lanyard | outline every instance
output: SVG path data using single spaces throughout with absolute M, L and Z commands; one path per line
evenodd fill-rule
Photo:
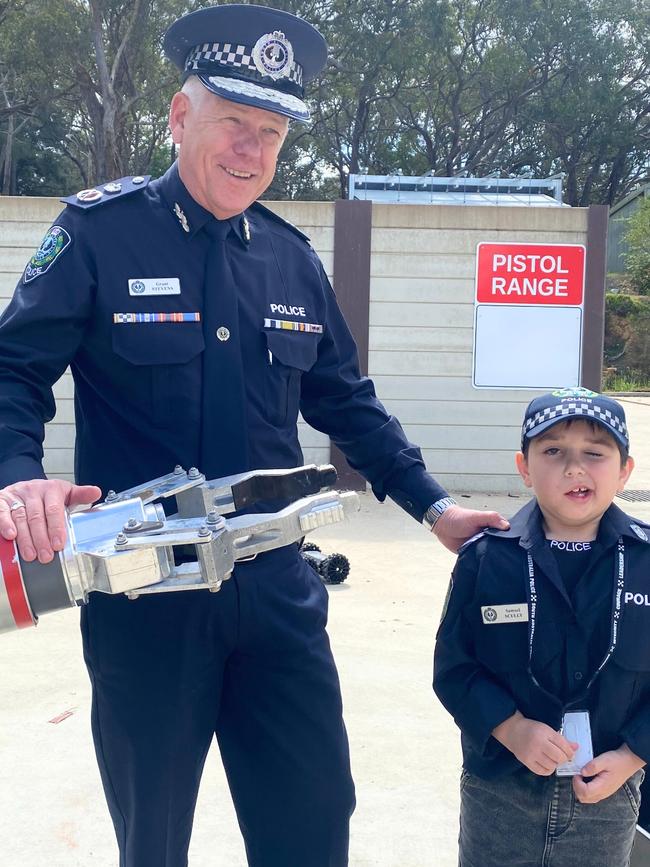
M 583 693 L 575 699 L 572 699 L 571 704 L 583 699 L 588 693 L 596 679 L 611 657 L 617 645 L 621 612 L 621 605 L 625 583 L 625 552 L 623 538 L 619 537 L 617 545 L 617 551 L 614 588 L 612 606 L 612 614 L 610 636 L 610 643 L 603 659 L 591 677 Z M 530 608 L 528 631 L 529 652 L 528 657 L 528 673 L 536 687 L 545 692 L 544 688 L 540 685 L 532 671 L 532 664 L 533 644 L 536 625 L 537 605 L 537 595 L 534 563 L 531 553 L 527 551 L 528 571 L 528 584 Z

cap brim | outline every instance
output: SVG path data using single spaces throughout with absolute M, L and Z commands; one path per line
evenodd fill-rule
M 231 101 L 277 113 L 294 120 L 306 123 L 311 119 L 310 111 L 306 103 L 299 98 L 289 94 L 250 82 L 223 76 L 211 76 L 200 74 L 197 76 L 206 89 L 215 94 Z

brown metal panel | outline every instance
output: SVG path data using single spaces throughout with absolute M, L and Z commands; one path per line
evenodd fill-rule
M 371 201 L 338 200 L 335 205 L 334 248 L 334 266 L 333 283 L 338 302 L 354 337 L 358 347 L 361 375 L 368 375 L 368 350 L 372 207 Z M 342 452 L 332 443 L 331 452 L 331 461 L 338 471 L 340 486 L 357 490 L 365 490 L 366 483 L 362 476 L 350 468 Z
M 582 385 L 595 391 L 600 391 L 602 384 L 602 373 L 604 342 L 606 260 L 607 240 L 608 207 L 604 205 L 590 205 L 588 212 L 584 308 L 582 360 Z

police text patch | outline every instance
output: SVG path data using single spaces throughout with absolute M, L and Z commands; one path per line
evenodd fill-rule
M 483 623 L 489 625 L 493 624 L 517 622 L 525 622 L 529 621 L 528 606 L 527 602 L 504 605 L 481 606 L 481 611 Z
M 71 237 L 67 231 L 58 225 L 53 225 L 44 238 L 39 248 L 29 261 L 23 275 L 23 283 L 27 283 L 46 273 L 60 256 L 71 244 Z

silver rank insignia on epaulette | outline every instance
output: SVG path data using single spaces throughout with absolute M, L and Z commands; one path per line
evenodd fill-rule
M 174 212 L 180 224 L 185 232 L 188 233 L 190 232 L 190 227 L 186 216 L 180 205 L 176 202 L 174 205 Z
M 98 200 L 102 198 L 103 194 L 101 190 L 94 188 L 90 188 L 88 189 L 84 189 L 78 192 L 76 195 L 77 200 L 81 202 L 93 202 Z
M 247 215 L 243 215 L 241 223 L 244 239 L 246 243 L 250 243 L 251 237 L 250 225 L 246 216 Z

